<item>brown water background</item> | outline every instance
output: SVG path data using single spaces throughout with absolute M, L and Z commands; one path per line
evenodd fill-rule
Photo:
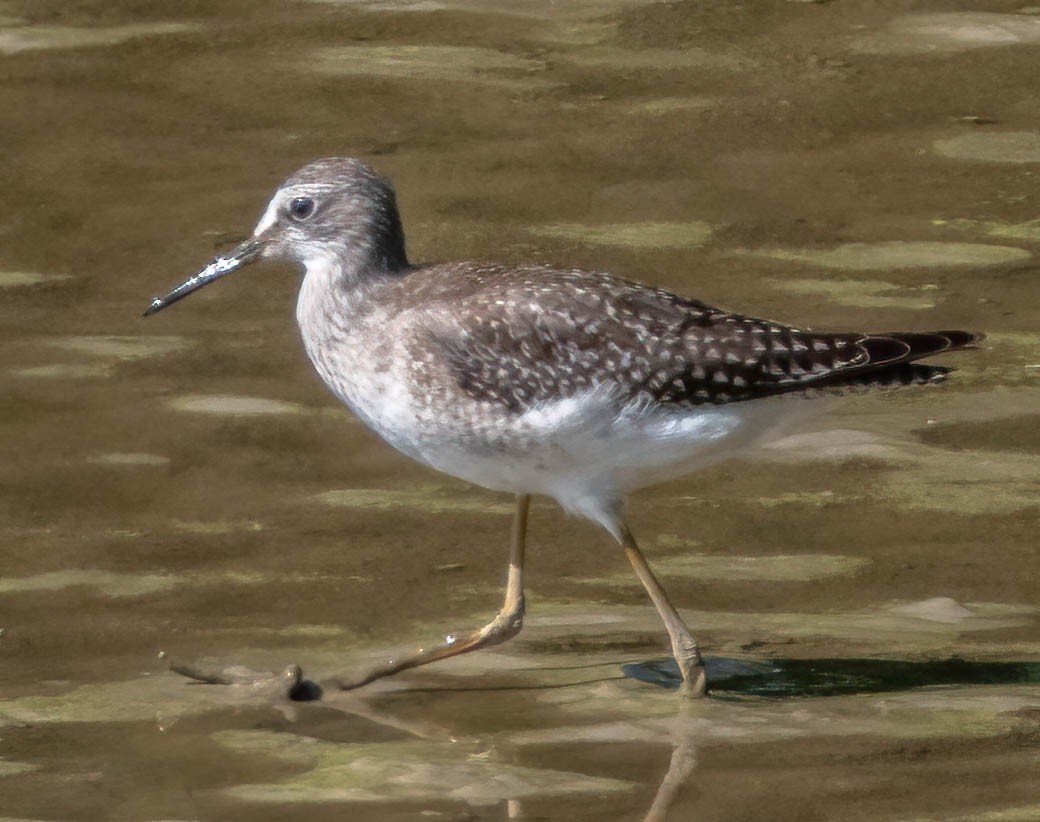
M 1040 6 L 1019 2 L 872 0 L 717 2 L 133 2 L 2 0 L 0 29 L 0 818 L 24 820 L 629 820 L 740 820 L 1040 820 L 1040 687 L 1025 664 L 1039 662 L 1040 447 Z M 633 526 L 710 656 L 765 661 L 865 659 L 888 677 L 876 692 L 820 696 L 799 680 L 782 699 L 733 690 L 684 709 L 671 692 L 623 675 L 621 666 L 663 657 L 666 638 L 619 550 L 596 528 L 536 503 L 529 552 L 529 620 L 522 636 L 499 649 L 409 673 L 352 695 L 295 705 L 244 688 L 189 685 L 156 655 L 277 670 L 294 661 L 316 676 L 482 623 L 500 605 L 510 501 L 426 471 L 387 449 L 328 396 L 304 359 L 292 316 L 298 274 L 274 264 L 246 271 L 147 321 L 139 315 L 150 299 L 250 232 L 273 188 L 300 164 L 323 155 L 361 155 L 396 180 L 412 260 L 531 260 L 611 271 L 745 312 L 814 327 L 919 330 L 962 326 L 989 334 L 981 349 L 944 358 L 958 372 L 944 385 L 847 399 L 772 449 L 640 494 L 630 503 Z M 977 683 L 911 682 L 885 662 L 950 660 L 1024 665 Z

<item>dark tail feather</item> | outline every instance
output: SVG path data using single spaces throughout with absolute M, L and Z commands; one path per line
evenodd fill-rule
M 943 336 L 950 340 L 950 348 L 954 350 L 971 347 L 985 339 L 985 334 L 980 332 L 971 332 L 960 330 L 950 330 L 946 331 L 932 332 L 938 335 Z
M 882 368 L 878 370 L 865 372 L 844 381 L 840 384 L 851 388 L 862 387 L 898 387 L 940 382 L 945 380 L 951 369 L 946 367 L 904 362 Z
M 867 334 L 858 342 L 868 353 L 868 361 L 854 370 L 836 374 L 819 381 L 819 384 L 848 389 L 903 386 L 939 382 L 950 372 L 949 368 L 918 363 L 920 359 L 946 352 L 969 348 L 984 338 L 983 334 L 959 330 L 931 332 L 902 332 Z
M 901 363 L 908 363 L 944 352 L 958 350 L 969 347 L 983 339 L 983 335 L 972 332 L 957 330 L 932 332 L 898 332 L 868 335 L 862 343 L 869 353 L 869 367 L 878 368 Z

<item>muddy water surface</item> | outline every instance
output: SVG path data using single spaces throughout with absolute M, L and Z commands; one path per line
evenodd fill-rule
M 1040 115 L 1040 9 L 1021 2 L 519 2 L 82 2 L 0 1 L 0 420 L 0 818 L 25 820 L 554 819 L 611 820 L 1040 819 L 1040 575 L 1037 552 L 1040 517 Z M 435 475 L 394 454 L 335 404 L 304 361 L 291 314 L 297 273 L 274 265 L 248 270 L 145 322 L 146 302 L 249 232 L 274 186 L 307 159 L 331 154 L 364 156 L 396 180 L 413 260 L 530 260 L 609 270 L 743 311 L 821 328 L 974 328 L 990 335 L 981 350 L 948 357 L 956 378 L 941 386 L 849 398 L 767 451 L 637 495 L 631 520 L 711 657 L 714 698 L 683 707 L 672 693 L 663 632 L 618 551 L 594 528 L 537 503 L 531 527 L 528 627 L 512 644 L 316 702 L 290 704 L 268 690 L 188 684 L 157 656 L 276 671 L 295 661 L 316 678 L 481 622 L 499 606 L 510 501 Z

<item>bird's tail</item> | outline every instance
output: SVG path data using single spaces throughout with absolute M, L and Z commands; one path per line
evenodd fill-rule
M 856 373 L 845 376 L 840 382 L 846 387 L 894 387 L 939 382 L 943 380 L 951 369 L 941 366 L 922 364 L 919 360 L 942 353 L 970 348 L 984 339 L 984 334 L 960 330 L 946 330 L 931 332 L 900 332 L 869 334 L 860 343 L 869 352 L 869 365 Z

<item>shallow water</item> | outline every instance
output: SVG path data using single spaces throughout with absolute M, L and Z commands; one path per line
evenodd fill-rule
M 1040 14 L 1022 2 L 520 2 L 229 2 L 217 3 L 0 1 L 0 141 L 5 157 L 0 205 L 0 557 L 0 818 L 28 820 L 140 819 L 1021 820 L 1040 819 L 1040 710 L 1037 528 L 1040 524 L 1040 284 L 1038 221 Z M 982 348 L 943 360 L 959 370 L 945 385 L 837 400 L 807 427 L 758 454 L 640 494 L 631 503 L 632 524 L 711 658 L 715 697 L 689 706 L 676 701 L 659 622 L 607 537 L 542 501 L 532 511 L 526 631 L 512 643 L 314 702 L 288 703 L 277 689 L 193 685 L 166 669 L 169 659 L 276 672 L 295 661 L 314 680 L 483 622 L 499 605 L 510 501 L 431 473 L 390 452 L 327 395 L 304 359 L 291 315 L 297 274 L 282 266 L 256 267 L 146 321 L 146 303 L 249 232 L 274 186 L 307 159 L 332 154 L 364 156 L 396 180 L 412 259 L 532 260 L 613 271 L 740 310 L 819 328 L 973 328 L 990 335 Z

